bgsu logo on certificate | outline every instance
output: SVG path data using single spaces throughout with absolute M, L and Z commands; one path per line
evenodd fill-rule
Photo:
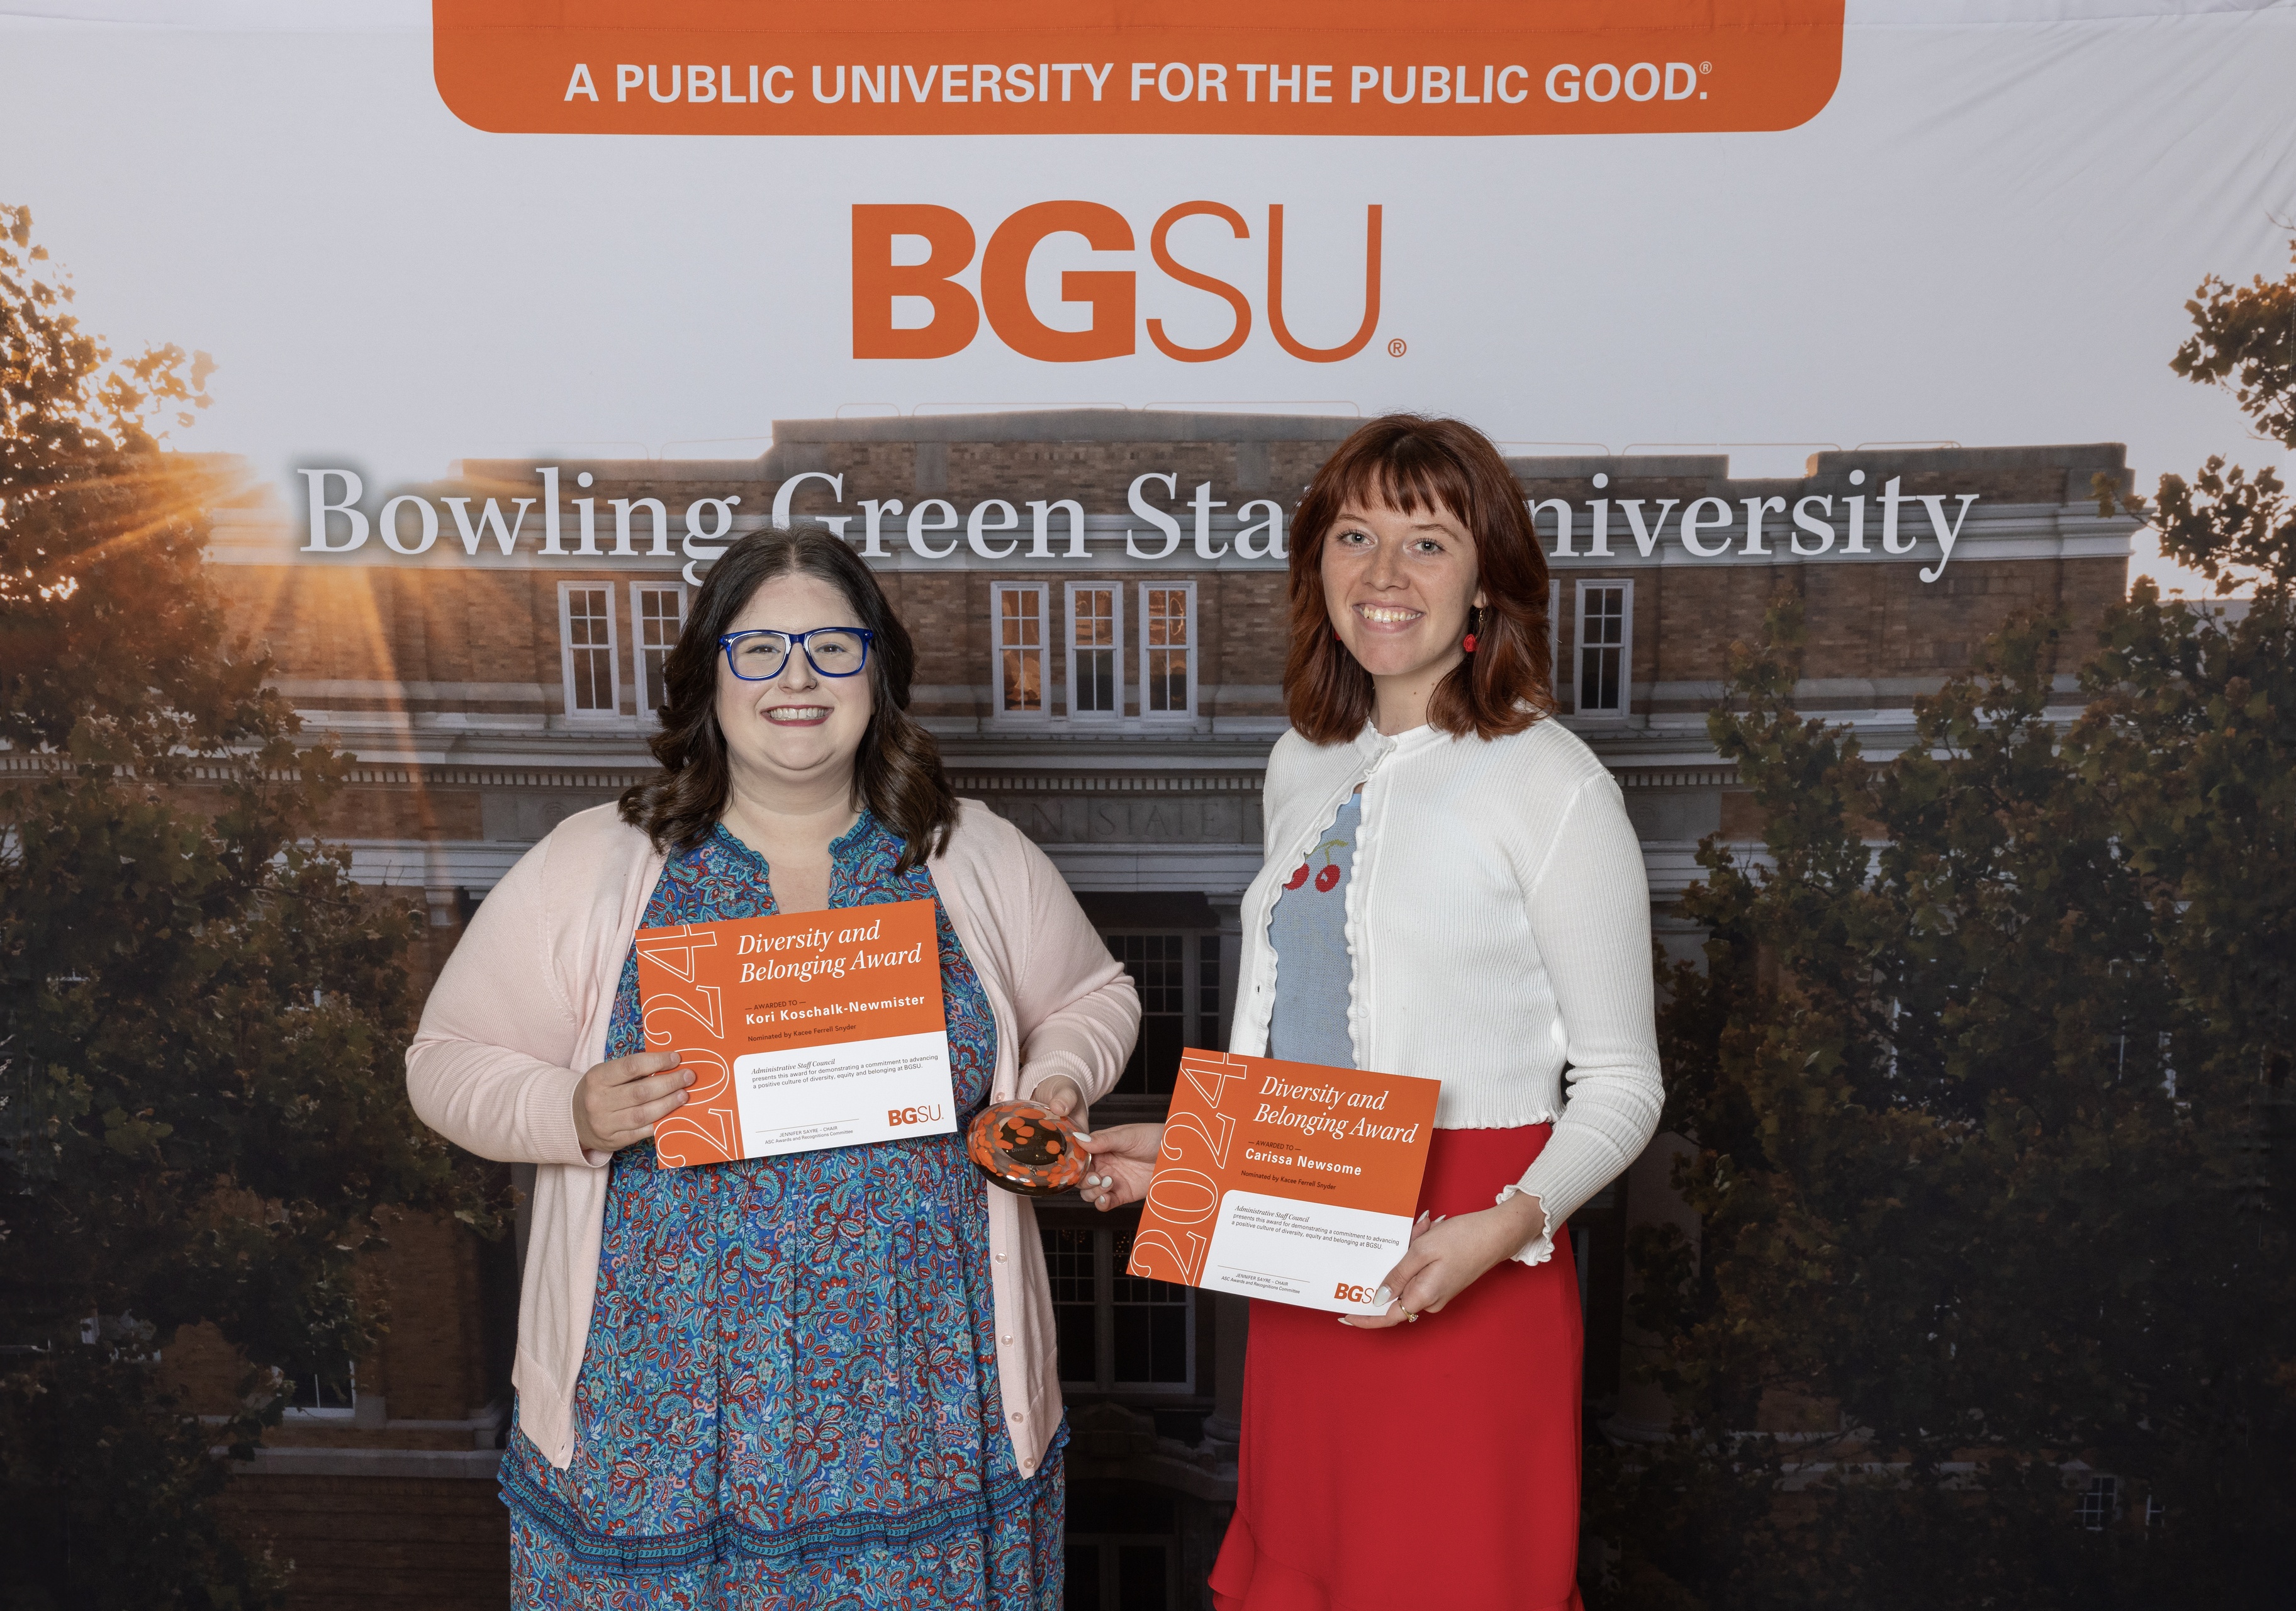
M 639 930 L 635 940 L 646 1048 L 675 1051 L 696 1076 L 685 1105 L 655 1125 L 656 1149 L 663 1165 L 684 1166 L 953 1132 L 956 1128 L 933 902 L 918 900 Z
M 1375 1314 L 1371 1294 L 1406 1250 L 1430 1147 L 1439 1081 L 1188 1049 L 1184 1052 L 1161 1148 L 1133 1245 L 1128 1274 L 1344 1313 Z

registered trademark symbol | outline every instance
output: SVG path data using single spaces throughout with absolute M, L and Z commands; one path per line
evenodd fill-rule
M 1700 64 L 1701 74 L 1712 72 L 1712 64 L 1710 61 L 1702 61 Z
M 1407 350 L 1407 345 L 1404 339 L 1398 337 L 1390 340 L 1386 347 L 1390 357 L 1402 358 Z

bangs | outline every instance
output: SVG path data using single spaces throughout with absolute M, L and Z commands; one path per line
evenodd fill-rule
M 1351 444 L 1325 465 L 1320 479 L 1332 513 L 1351 503 L 1360 508 L 1381 504 L 1406 514 L 1427 513 L 1446 514 L 1472 530 L 1477 511 L 1472 481 L 1465 466 L 1439 445 L 1416 433 L 1397 433 L 1384 440 L 1368 440 Z

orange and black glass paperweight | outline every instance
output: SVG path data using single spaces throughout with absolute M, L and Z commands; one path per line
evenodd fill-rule
M 1030 1196 L 1053 1196 L 1076 1188 L 1084 1179 L 1086 1158 L 1076 1140 L 1076 1127 L 1035 1101 L 1022 1099 L 993 1104 L 974 1118 L 967 1131 L 967 1150 L 973 1163 L 992 1183 L 1006 1190 Z

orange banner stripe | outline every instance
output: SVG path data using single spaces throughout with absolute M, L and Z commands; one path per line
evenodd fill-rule
M 1182 0 L 1152 5 L 903 3 L 844 8 L 720 1 L 434 0 L 434 77 L 446 104 L 465 122 L 489 132 L 754 136 L 1102 134 L 1469 136 L 1752 131 L 1794 127 L 1826 106 L 1840 78 L 1843 0 L 1623 0 L 1615 4 L 1423 4 L 1406 12 L 1368 0 L 1234 5 Z

